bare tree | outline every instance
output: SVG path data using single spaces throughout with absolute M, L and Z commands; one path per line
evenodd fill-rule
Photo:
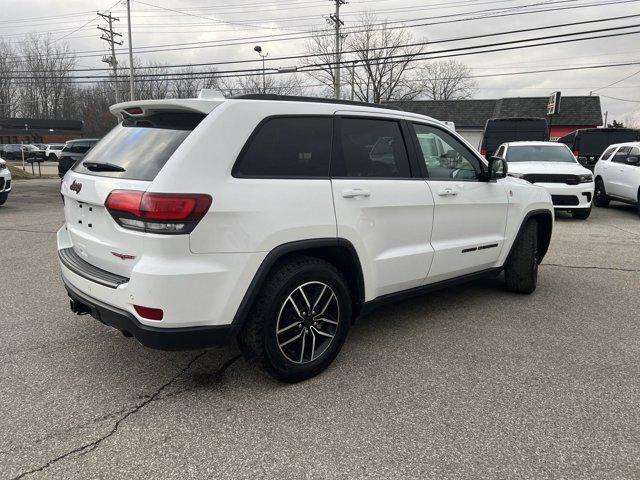
M 74 87 L 71 83 L 69 74 L 76 64 L 75 54 L 71 51 L 67 43 L 59 43 L 53 40 L 51 36 L 31 35 L 24 40 L 18 52 L 21 63 L 20 90 L 19 88 L 20 115 L 43 118 L 69 118 L 74 112 L 72 101 Z
M 335 42 L 333 34 L 327 34 L 327 30 L 314 30 L 310 38 L 306 41 L 305 50 L 311 56 L 302 60 L 303 65 L 313 68 L 314 70 L 307 72 L 311 78 L 325 87 L 323 93 L 327 96 L 335 96 L 335 75 L 336 71 L 333 62 L 335 62 Z
M 304 87 L 299 76 L 295 74 L 273 74 L 265 76 L 265 82 L 263 87 L 263 80 L 262 75 L 253 75 L 236 77 L 222 76 L 214 77 L 212 88 L 216 88 L 226 96 L 231 96 L 239 94 L 263 93 L 282 95 L 300 95 L 304 92 Z
M 9 44 L 4 41 L 0 40 L 0 117 L 11 117 L 18 107 L 16 95 L 17 91 L 17 86 L 14 77 L 14 71 L 16 66 L 15 61 L 15 55 Z
M 415 94 L 415 90 L 409 81 L 410 72 L 416 68 L 415 57 L 424 51 L 424 45 L 414 45 L 412 33 L 406 28 L 391 27 L 387 22 L 379 23 L 374 15 L 364 14 L 355 32 L 348 36 L 345 43 L 345 51 L 355 51 L 353 60 L 358 61 L 353 73 L 355 94 L 358 99 L 378 103 L 385 101 L 412 98 Z
M 432 100 L 449 100 L 468 99 L 472 97 L 477 90 L 477 82 L 471 76 L 471 71 L 467 65 L 457 60 L 449 59 L 451 60 L 429 61 L 420 66 L 416 72 L 416 81 L 420 95 Z

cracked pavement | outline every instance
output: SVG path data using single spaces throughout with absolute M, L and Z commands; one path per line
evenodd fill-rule
M 9 478 L 367 478 L 640 478 L 640 327 L 637 316 L 640 305 L 640 221 L 633 208 L 621 205 L 595 210 L 585 223 L 560 213 L 550 251 L 540 271 L 538 291 L 529 297 L 505 293 L 501 278 L 455 287 L 379 309 L 353 326 L 342 353 L 328 372 L 296 386 L 279 384 L 247 364 L 235 347 L 195 352 L 162 352 L 150 350 L 85 316 L 72 316 L 58 274 L 54 233 L 63 221 L 56 180 L 16 181 L 8 203 L 0 209 L 0 318 L 3 329 L 0 338 L 0 430 L 0 478 Z

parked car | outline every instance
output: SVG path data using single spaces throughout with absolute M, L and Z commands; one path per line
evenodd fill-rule
M 18 144 L 3 144 L 0 153 L 0 157 L 6 160 L 15 160 L 22 159 L 22 145 Z
M 45 154 L 46 158 L 50 161 L 58 161 L 59 156 L 65 144 L 48 144 L 47 146 L 46 144 Z
M 538 266 L 547 251 L 553 225 L 553 204 L 545 189 L 508 176 L 504 159 L 485 160 L 462 137 L 432 118 L 375 105 L 344 101 L 270 95 L 247 95 L 228 99 L 149 100 L 115 105 L 110 109 L 122 121 L 62 178 L 65 224 L 56 235 L 62 275 L 74 313 L 90 315 L 151 347 L 165 349 L 204 348 L 237 340 L 246 357 L 283 381 L 300 381 L 322 371 L 336 358 L 354 318 L 382 303 L 471 279 L 504 272 L 508 290 L 529 294 L 536 289 Z M 427 164 L 426 138 L 435 138 L 445 153 Z
M 594 193 L 594 182 L 592 172 L 579 164 L 567 146 L 553 142 L 511 142 L 500 145 L 495 156 L 506 159 L 508 166 L 509 175 L 542 186 L 550 193 L 555 210 L 569 210 L 574 218 L 585 220 L 590 216 L 592 201 Z
M 619 201 L 637 206 L 639 216 L 640 214 L 640 142 L 631 142 L 612 145 L 604 152 L 594 167 L 595 183 L 595 195 L 594 202 L 597 207 L 607 207 L 611 200 Z
M 41 162 L 46 161 L 45 150 L 31 144 L 21 146 L 23 147 L 25 160 L 29 163 Z
M 499 145 L 507 142 L 522 141 L 549 141 L 549 127 L 546 119 L 542 118 L 515 117 L 513 118 L 495 118 L 487 120 L 481 142 L 479 147 L 481 154 L 488 158 L 493 156 Z
M 0 159 L 0 206 L 4 204 L 7 200 L 11 189 L 12 177 L 10 172 L 5 161 Z
M 84 158 L 86 154 L 98 141 L 98 139 L 81 139 L 77 140 L 71 140 L 67 142 L 60 152 L 58 158 L 58 174 L 61 179 L 69 169 L 78 161 Z
M 640 130 L 621 128 L 591 128 L 577 130 L 558 139 L 558 142 L 563 143 L 569 147 L 579 162 L 588 168 L 592 169 L 600 157 L 609 146 L 615 144 L 638 141 L 640 140 Z
M 35 143 L 30 144 L 32 145 L 43 151 L 46 150 L 47 146 L 46 144 L 36 143 Z

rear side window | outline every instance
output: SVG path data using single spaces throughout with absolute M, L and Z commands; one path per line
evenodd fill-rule
M 233 175 L 241 177 L 294 178 L 328 178 L 331 152 L 331 144 L 333 121 L 331 117 L 280 117 L 269 119 L 262 123 L 243 151 L 234 168 Z
M 80 173 L 98 176 L 152 181 L 170 157 L 196 126 L 205 118 L 204 114 L 188 112 L 164 112 L 141 117 L 129 117 L 114 128 L 94 146 L 83 146 L 86 150 L 90 149 L 84 159 L 74 165 L 73 170 Z M 108 164 L 113 169 L 88 169 L 84 164 Z
M 392 121 L 361 118 L 342 118 L 340 122 L 339 144 L 340 158 L 335 163 L 335 167 L 332 172 L 332 176 L 341 177 L 374 178 L 410 178 L 411 174 L 407 152 L 400 125 L 397 121 Z
M 612 158 L 612 162 L 619 163 L 626 163 L 626 160 L 629 153 L 631 149 L 631 147 L 621 147 Z

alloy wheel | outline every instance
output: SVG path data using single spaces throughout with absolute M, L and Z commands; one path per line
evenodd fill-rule
M 340 308 L 337 296 L 331 287 L 323 282 L 311 281 L 296 287 L 285 299 L 279 311 L 276 326 L 276 336 L 278 347 L 287 360 L 297 364 L 303 364 L 311 362 L 322 356 L 330 346 L 337 332 L 340 320 Z

